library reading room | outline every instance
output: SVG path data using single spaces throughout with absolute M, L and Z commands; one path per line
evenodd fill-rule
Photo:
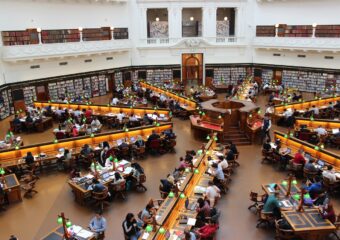
M 340 239 L 340 121 L 340 0 L 0 0 L 0 240 L 335 240 Z

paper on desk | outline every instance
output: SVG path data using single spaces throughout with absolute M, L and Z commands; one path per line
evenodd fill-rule
M 117 163 L 120 165 L 124 165 L 124 166 L 129 164 L 131 162 L 129 162 L 125 160 L 122 160 Z
M 78 234 L 82 229 L 82 227 L 76 225 L 72 225 L 74 226 L 70 227 L 70 229 L 73 233 Z
M 144 232 L 142 236 L 142 239 L 144 240 L 148 239 L 148 238 L 150 234 L 146 232 Z
M 82 238 L 87 239 L 93 236 L 94 234 L 91 232 L 84 229 L 83 229 L 79 232 L 78 232 L 77 236 Z
M 194 218 L 188 218 L 188 220 L 187 225 L 192 226 L 194 226 L 196 222 L 196 219 Z
M 131 167 L 127 167 L 124 171 L 123 173 L 126 174 L 130 174 L 132 172 L 133 168 Z

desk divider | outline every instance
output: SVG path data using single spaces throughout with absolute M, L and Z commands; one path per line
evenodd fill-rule
M 306 152 L 310 153 L 310 154 L 313 158 L 320 159 L 334 166 L 335 169 L 340 169 L 340 156 L 334 153 L 323 149 L 317 146 L 293 137 L 288 136 L 288 135 L 278 131 L 274 131 L 274 139 L 280 139 L 281 141 L 282 147 L 286 147 L 291 148 L 292 152 L 292 155 L 296 153 L 299 149 L 301 149 Z
M 330 103 L 328 102 L 334 102 L 340 100 L 340 96 L 335 96 L 333 97 L 323 98 L 315 100 L 304 101 L 300 102 L 295 102 L 293 103 L 276 105 L 274 108 L 274 114 L 281 114 L 284 110 L 285 109 L 290 108 L 298 110 L 304 110 L 308 108 L 308 109 L 312 107 L 314 105 L 317 107 L 326 106 Z
M 300 128 L 302 124 L 303 125 L 307 125 L 307 128 L 312 128 L 314 129 L 318 127 L 318 126 L 322 126 L 324 128 L 328 130 L 340 128 L 340 124 L 339 120 L 327 120 L 319 119 L 311 120 L 308 118 L 296 118 L 295 124 L 295 128 Z
M 145 88 L 150 89 L 155 92 L 164 94 L 168 97 L 173 99 L 179 102 L 187 105 L 196 109 L 197 105 L 196 101 L 184 96 L 181 96 L 178 94 L 162 88 L 160 87 L 155 86 L 145 82 L 141 81 L 140 83 L 141 87 Z

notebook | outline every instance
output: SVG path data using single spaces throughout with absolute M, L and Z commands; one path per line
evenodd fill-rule
M 332 129 L 332 133 L 335 134 L 339 133 L 340 130 L 338 128 L 336 129 Z

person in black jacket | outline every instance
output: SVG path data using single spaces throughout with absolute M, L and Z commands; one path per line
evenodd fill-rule
M 123 229 L 124 233 L 128 240 L 137 240 L 140 236 L 141 234 L 140 229 L 137 224 L 137 222 L 133 214 L 132 213 L 128 213 L 126 216 L 126 217 L 122 224 Z

